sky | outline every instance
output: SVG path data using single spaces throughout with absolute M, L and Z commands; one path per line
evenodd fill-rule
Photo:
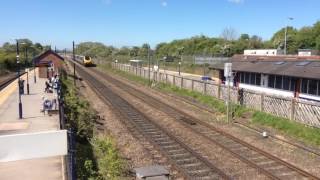
M 2 0 L 0 7 L 1 26 L 0 29 L 0 44 L 7 42 L 12 42 L 18 38 L 28 38 L 34 42 L 38 42 L 62 49 L 65 48 L 71 48 L 73 39 L 76 43 L 88 41 L 102 42 L 107 45 L 112 45 L 117 47 L 126 46 L 140 46 L 144 43 L 149 43 L 152 47 L 161 42 L 169 42 L 175 39 L 187 38 L 198 35 L 203 35 L 211 37 L 219 37 L 225 28 L 232 28 L 236 30 L 238 34 L 247 33 L 250 35 L 258 35 L 267 41 L 277 31 L 287 25 L 299 28 L 306 26 L 310 26 L 320 19 L 320 0 L 198 0 Z M 293 20 L 288 20 L 288 17 L 293 17 Z

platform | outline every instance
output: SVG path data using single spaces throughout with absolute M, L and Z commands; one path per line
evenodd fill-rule
M 14 82 L 0 92 L 0 135 L 18 134 L 22 133 L 37 132 L 52 130 L 59 130 L 59 115 L 54 115 L 50 116 L 41 112 L 43 99 L 43 97 L 50 99 L 55 97 L 53 93 L 48 94 L 44 92 L 45 84 L 46 79 L 39 79 L 37 76 L 37 82 L 34 84 L 33 72 L 29 72 L 29 76 L 30 94 L 21 95 L 21 99 L 23 108 L 23 118 L 19 120 L 18 105 L 18 92 L 17 81 Z M 59 180 L 64 179 L 63 156 L 54 156 L 56 157 L 41 158 L 0 163 L 0 179 L 3 180 L 21 180 L 19 179 L 30 180 L 44 179 Z M 26 90 L 26 80 L 25 83 L 25 94 Z M 26 75 L 24 75 L 23 79 L 26 79 Z

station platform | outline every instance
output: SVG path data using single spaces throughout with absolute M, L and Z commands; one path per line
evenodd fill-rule
M 57 97 L 52 93 L 44 93 L 46 79 L 37 78 L 34 84 L 33 74 L 32 70 L 29 74 L 30 95 L 27 94 L 26 83 L 27 85 L 26 74 L 21 78 L 25 80 L 25 88 L 24 95 L 21 95 L 23 114 L 23 118 L 19 119 L 18 103 L 19 99 L 18 90 L 18 84 L 17 80 L 12 83 L 0 92 L 0 136 L 5 135 L 20 134 L 34 132 L 39 132 L 51 130 L 59 130 L 59 114 L 55 114 L 50 116 L 41 112 L 43 105 L 43 97 L 49 99 Z M 0 180 L 18 180 L 22 179 L 27 180 L 48 179 L 53 180 L 58 180 L 65 179 L 64 164 L 64 156 L 53 156 L 53 157 L 22 160 L 7 162 L 0 162 Z

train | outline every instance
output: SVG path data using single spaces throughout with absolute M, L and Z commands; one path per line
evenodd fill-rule
M 77 61 L 87 67 L 95 66 L 95 65 L 91 57 L 86 55 L 85 56 L 79 55 L 75 55 L 75 57 L 76 61 Z

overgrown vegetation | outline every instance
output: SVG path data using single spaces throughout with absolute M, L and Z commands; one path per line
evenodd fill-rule
M 256 111 L 253 115 L 252 120 L 253 123 L 255 123 L 271 127 L 291 136 L 315 145 L 320 145 L 320 129 L 318 128 L 314 128 L 283 118 L 274 116 L 270 114 L 263 112 Z
M 76 134 L 76 157 L 77 179 L 117 179 L 124 171 L 124 166 L 125 162 L 121 159 L 115 146 L 114 140 L 109 136 L 99 136 L 95 133 L 94 124 L 98 117 L 96 112 L 91 108 L 89 103 L 80 96 L 77 91 L 72 82 L 65 73 L 62 77 L 62 87 L 65 105 L 65 112 L 67 119 L 66 126 L 75 130 Z

